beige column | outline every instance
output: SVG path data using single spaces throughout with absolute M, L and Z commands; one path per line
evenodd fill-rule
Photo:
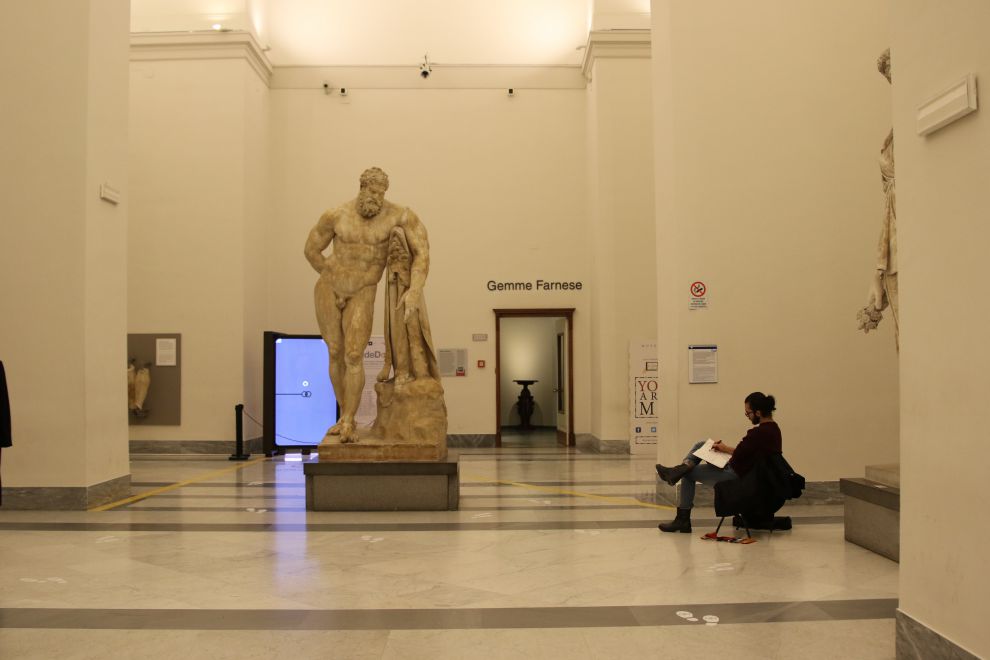
M 990 657 L 990 638 L 981 614 L 985 601 L 985 555 L 990 539 L 990 529 L 985 525 L 987 505 L 986 474 L 987 421 L 985 411 L 990 385 L 990 348 L 986 340 L 990 306 L 986 294 L 986 254 L 990 240 L 985 182 L 990 161 L 990 122 L 982 93 L 979 110 L 924 137 L 917 134 L 918 107 L 968 74 L 975 73 L 985 93 L 990 54 L 985 34 L 990 21 L 990 4 L 979 0 L 959 0 L 948 5 L 930 0 L 906 0 L 892 4 L 893 127 L 896 141 L 900 274 L 901 451 L 900 568 L 897 657 L 971 657 L 957 649 L 962 648 L 977 657 Z
M 10 393 L 14 446 L 3 453 L 4 508 L 82 509 L 115 499 L 129 492 L 125 335 L 126 305 L 128 22 L 128 0 L 40 0 L 27 3 L 7 3 L 4 8 L 5 38 L 0 44 L 0 86 L 4 91 L 0 170 L 0 237 L 0 300 L 4 301 L 0 329 L 0 358 L 5 364 Z M 101 187 L 106 196 L 120 195 L 116 203 L 101 199 Z
M 624 450 L 629 443 L 629 421 L 628 348 L 630 340 L 654 339 L 656 332 L 656 263 L 654 251 L 652 115 L 650 65 L 650 39 L 648 30 L 625 30 L 621 32 L 592 31 L 583 68 L 588 82 L 588 146 L 589 242 L 592 251 L 591 286 L 591 440 L 602 450 Z

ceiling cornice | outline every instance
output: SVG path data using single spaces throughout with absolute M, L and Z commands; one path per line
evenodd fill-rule
M 589 82 L 592 78 L 592 73 L 595 61 L 600 58 L 639 59 L 649 59 L 651 55 L 651 34 L 649 29 L 624 29 L 622 30 L 596 30 L 589 33 L 582 64 L 582 73 Z
M 273 70 L 272 65 L 254 36 L 246 31 L 221 32 L 217 31 L 132 33 L 130 43 L 130 61 L 186 60 L 207 59 L 243 59 L 247 62 L 266 85 L 270 85 Z

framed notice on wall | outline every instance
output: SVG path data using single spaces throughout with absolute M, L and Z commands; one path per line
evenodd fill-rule
M 437 351 L 438 367 L 441 377 L 447 377 L 466 376 L 467 362 L 467 349 L 440 349 Z
M 385 339 L 383 335 L 374 335 L 369 338 L 364 355 L 365 383 L 358 409 L 355 415 L 355 422 L 360 425 L 369 426 L 375 421 L 377 414 L 377 394 L 374 388 L 377 382 L 377 378 L 385 363 Z
M 689 372 L 689 383 L 693 384 L 712 383 L 718 383 L 718 357 L 716 345 L 690 345 L 689 350 L 689 358 L 688 362 Z

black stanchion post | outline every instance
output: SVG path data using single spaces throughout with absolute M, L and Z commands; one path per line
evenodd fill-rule
M 236 428 L 235 453 L 229 456 L 229 460 L 247 460 L 251 455 L 244 452 L 243 443 L 243 414 L 244 404 L 237 404 L 235 407 L 235 422 Z

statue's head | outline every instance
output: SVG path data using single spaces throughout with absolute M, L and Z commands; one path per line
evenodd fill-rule
M 891 83 L 891 67 L 890 50 L 888 47 L 879 57 L 877 61 L 877 67 L 879 72 Z
M 364 171 L 360 177 L 360 188 L 357 199 L 357 209 L 363 218 L 372 218 L 379 214 L 384 206 L 384 197 L 389 185 L 388 175 L 381 169 L 377 167 L 373 167 Z

